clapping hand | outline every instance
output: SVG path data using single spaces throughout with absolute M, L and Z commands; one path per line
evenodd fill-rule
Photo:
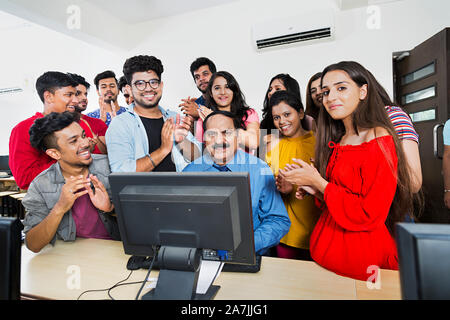
M 277 189 L 280 193 L 287 194 L 293 191 L 293 185 L 285 180 L 282 175 L 277 175 L 276 178 L 275 182 L 276 182 Z
M 198 113 L 199 111 L 199 116 L 202 120 L 203 122 L 207 116 L 213 112 L 212 110 L 204 106 L 200 105 L 199 108 Z
M 197 103 L 195 101 L 197 100 L 194 98 L 188 97 L 187 99 L 183 99 L 181 100 L 182 102 L 179 106 L 184 114 L 187 116 L 190 116 L 196 119 L 199 117 L 199 113 L 198 111 L 199 107 Z
M 182 142 L 185 139 L 189 132 L 192 124 L 193 123 L 193 119 L 190 115 L 183 117 L 183 119 L 182 120 L 179 114 L 177 114 L 176 119 L 174 134 L 175 142 L 178 143 Z
M 102 183 L 97 177 L 92 174 L 90 174 L 85 185 L 87 192 L 88 193 L 93 205 L 98 209 L 105 212 L 110 212 L 115 208 L 111 202 L 108 194 L 106 189 Z

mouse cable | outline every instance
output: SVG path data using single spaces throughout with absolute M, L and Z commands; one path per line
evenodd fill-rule
M 82 297 L 81 296 L 87 293 L 93 292 L 97 292 L 108 291 L 108 294 L 113 301 L 114 299 L 109 295 L 110 290 L 116 287 L 122 285 L 120 284 L 127 280 L 128 280 L 133 272 L 133 269 L 125 279 L 120 281 L 111 287 L 104 289 L 87 290 L 83 292 L 78 296 L 77 300 L 78 300 Z M 139 283 L 141 282 L 136 282 Z M 131 284 L 130 282 L 129 284 Z
M 135 300 L 139 300 L 138 299 L 141 293 L 143 288 L 147 282 L 150 274 L 153 267 L 154 261 L 157 259 L 160 246 L 154 248 L 154 258 L 153 258 L 146 276 L 144 281 L 143 281 L 141 286 L 136 296 Z

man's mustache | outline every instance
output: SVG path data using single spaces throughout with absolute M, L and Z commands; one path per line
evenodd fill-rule
M 223 143 L 221 144 L 214 144 L 212 147 L 213 149 L 222 148 L 224 149 L 230 147 L 230 144 L 228 143 Z

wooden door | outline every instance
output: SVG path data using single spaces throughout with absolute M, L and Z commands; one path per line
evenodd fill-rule
M 394 82 L 394 98 L 412 118 L 415 128 L 419 135 L 419 146 L 423 178 L 423 190 L 425 198 L 425 210 L 419 221 L 433 223 L 450 223 L 450 211 L 445 206 L 443 201 L 444 193 L 444 188 L 442 172 L 442 162 L 443 144 L 442 133 L 443 125 L 449 117 L 449 87 L 450 65 L 449 60 L 450 28 L 446 28 L 409 51 L 395 54 L 393 62 Z

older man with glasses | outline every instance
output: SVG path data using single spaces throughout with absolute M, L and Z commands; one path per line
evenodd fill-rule
M 270 248 L 278 244 L 281 238 L 288 232 L 291 222 L 280 194 L 277 190 L 273 173 L 266 163 L 260 159 L 238 149 L 238 137 L 237 122 L 235 116 L 229 112 L 223 111 L 215 111 L 206 117 L 203 124 L 206 151 L 202 158 L 197 159 L 185 168 L 184 172 L 230 172 L 249 172 L 255 246 L 255 252 L 259 255 L 268 254 Z
M 185 166 L 196 158 L 200 156 L 200 145 L 189 131 L 192 121 L 192 117 L 188 116 L 181 119 L 180 115 L 162 108 L 159 104 L 162 96 L 163 86 L 161 75 L 164 69 L 160 60 L 155 57 L 142 55 L 130 58 L 124 63 L 123 73 L 131 87 L 131 92 L 134 102 L 127 107 L 127 111 L 113 119 L 106 134 L 106 140 L 111 168 L 112 172 L 182 171 Z

